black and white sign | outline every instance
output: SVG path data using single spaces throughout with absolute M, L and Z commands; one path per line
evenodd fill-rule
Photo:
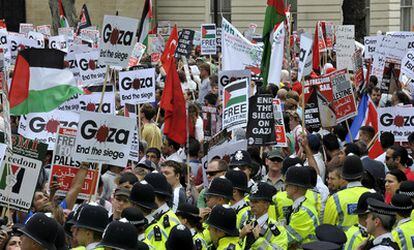
M 249 98 L 249 118 L 246 133 L 246 137 L 249 145 L 255 145 L 260 146 L 271 145 L 276 144 L 276 138 L 274 129 L 273 104 L 273 97 L 270 95 L 255 95 Z
M 131 71 L 119 72 L 119 85 L 120 99 L 121 105 L 125 105 L 125 103 L 134 104 L 150 103 L 155 101 L 155 71 L 154 67 L 149 69 L 143 69 Z

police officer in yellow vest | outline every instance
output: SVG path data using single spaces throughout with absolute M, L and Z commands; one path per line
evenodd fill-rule
M 344 250 L 350 250 L 357 249 L 359 245 L 366 240 L 369 236 L 367 232 L 366 224 L 366 220 L 368 213 L 368 208 L 367 199 L 370 198 L 382 201 L 385 199 L 381 194 L 377 193 L 366 192 L 360 196 L 358 201 L 356 210 L 354 212 L 358 217 L 358 223 L 353 225 L 347 230 L 345 232 L 347 239 L 347 241 L 344 247 Z
M 201 218 L 199 215 L 199 208 L 189 203 L 185 203 L 178 206 L 176 214 L 182 224 L 189 228 L 192 235 L 192 238 L 194 242 L 195 250 L 207 250 L 207 243 L 204 236 L 203 231 L 204 230 L 202 225 Z
M 218 205 L 213 208 L 207 221 L 208 227 L 209 233 L 210 231 L 211 238 L 216 250 L 240 250 L 242 249 L 239 244 L 239 231 L 236 226 L 236 220 L 237 220 L 235 211 L 228 205 Z
M 340 229 L 336 226 L 328 224 L 321 224 L 316 228 L 315 232 L 317 240 L 326 242 L 330 242 L 336 244 L 342 248 L 346 242 L 347 240 L 345 233 Z
M 177 224 L 179 225 L 174 226 L 171 231 L 167 241 L 166 244 L 166 249 L 169 250 L 173 250 L 186 249 L 193 250 L 194 248 L 194 243 L 192 237 L 191 232 L 187 227 L 182 224 Z
M 310 180 L 309 171 L 304 167 L 298 167 L 294 166 L 289 168 L 286 174 L 285 182 L 287 197 L 293 201 L 293 204 L 286 218 L 287 222 L 286 228 L 288 232 L 289 243 L 290 247 L 294 247 L 303 243 L 306 243 L 316 239 L 315 236 L 315 230 L 319 223 L 318 214 L 315 207 L 306 202 L 307 198 L 305 196 L 308 188 L 310 188 Z
M 232 182 L 233 186 L 233 194 L 232 198 L 230 202 L 231 207 L 236 211 L 237 219 L 237 228 L 240 229 L 244 225 L 247 220 L 251 219 L 250 207 L 245 200 L 245 196 L 248 191 L 247 183 L 248 183 L 246 174 L 238 168 L 233 169 L 226 172 L 225 177 Z
M 137 240 L 137 232 L 136 228 L 125 219 L 120 220 L 109 223 L 104 232 L 103 237 L 101 241 L 97 246 L 101 249 L 115 249 L 136 250 L 147 250 L 149 249 L 147 245 Z
M 55 241 L 57 236 L 58 224 L 53 218 L 50 218 L 43 213 L 37 212 L 27 221 L 23 228 L 17 230 L 24 234 L 21 237 L 21 250 L 41 250 L 45 249 L 56 250 Z
M 181 223 L 178 218 L 175 214 L 170 208 L 167 203 L 167 199 L 168 200 L 172 198 L 172 189 L 169 183 L 167 182 L 166 178 L 162 173 L 153 172 L 146 175 L 144 179 L 151 185 L 154 187 L 155 198 L 155 202 L 158 207 L 154 213 L 155 215 L 154 217 L 161 226 L 164 231 L 169 235 L 169 233 L 173 226 Z
M 250 198 L 251 210 L 254 216 L 253 220 L 244 226 L 240 233 L 240 237 L 244 238 L 244 245 L 245 249 L 287 249 L 288 245 L 288 236 L 286 230 L 283 226 L 280 226 L 278 222 L 269 218 L 268 213 L 268 209 L 272 201 L 272 197 L 277 192 L 275 187 L 265 182 L 260 182 L 252 187 Z
M 413 209 L 413 204 L 410 197 L 406 195 L 400 194 L 394 194 L 391 201 L 391 205 L 395 207 L 397 211 L 397 226 L 393 229 L 392 234 L 393 238 L 400 248 L 402 250 L 414 249 L 414 243 L 413 245 L 414 237 L 414 221 L 409 217 Z
M 336 225 L 345 230 L 346 230 L 353 225 L 358 223 L 358 216 L 354 213 L 360 196 L 364 193 L 371 191 L 361 185 L 361 180 L 363 172 L 363 167 L 361 159 L 357 156 L 350 153 L 345 159 L 342 171 L 342 178 L 345 179 L 348 183 L 346 188 L 335 193 L 328 198 L 325 208 L 323 218 L 323 224 L 329 224 Z
M 79 245 L 80 246 L 74 249 L 87 249 L 85 250 L 95 249 L 97 245 L 102 239 L 102 234 L 106 227 L 109 222 L 109 218 L 108 213 L 106 209 L 96 204 L 87 204 L 82 207 L 77 215 L 76 221 L 74 225 L 74 230 L 73 235 L 76 239 Z
M 154 249 L 151 245 L 147 238 L 145 236 L 145 229 L 147 226 L 147 221 L 144 216 L 142 212 L 142 211 L 135 207 L 128 207 L 123 210 L 121 214 L 121 218 L 125 219 L 135 227 L 137 231 L 138 241 L 140 241 L 146 244 L 147 244 L 150 249 Z
M 414 181 L 403 181 L 400 185 L 399 189 L 397 192 L 401 194 L 404 194 L 410 197 L 413 203 L 414 203 Z M 411 213 L 411 220 L 413 220 L 414 222 L 414 209 Z
M 144 180 L 140 181 L 142 182 L 138 182 L 133 185 L 130 196 L 130 200 L 133 206 L 141 210 L 145 217 L 148 223 L 148 225 L 145 231 L 145 237 L 149 240 L 150 245 L 156 249 L 165 249 L 165 243 L 168 237 L 167 233 L 163 230 L 161 225 L 154 219 L 155 214 L 155 210 L 157 206 L 155 202 L 155 197 L 154 188 Z

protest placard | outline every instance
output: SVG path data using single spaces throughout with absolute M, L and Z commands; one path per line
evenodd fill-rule
M 81 85 L 86 86 L 93 84 L 102 84 L 104 80 L 106 71 L 105 66 L 98 63 L 99 51 L 95 50 L 88 52 L 84 53 L 80 53 L 75 55 L 79 69 Z
M 201 27 L 201 35 L 202 33 L 201 40 L 201 55 L 214 55 L 217 53 L 216 40 L 216 25 L 214 24 L 202 24 Z
M 101 110 L 99 111 L 99 107 L 101 103 L 100 99 L 102 94 L 102 86 L 93 86 L 84 90 L 84 94 L 79 96 L 79 105 L 80 103 L 79 109 L 85 111 L 94 112 L 101 112 L 107 114 L 115 114 L 116 109 L 115 108 L 115 94 L 112 86 L 106 86 L 104 96 L 102 100 Z
M 133 50 L 129 59 L 128 66 L 129 67 L 131 67 L 139 65 L 140 62 L 142 57 L 143 56 L 146 49 L 146 47 L 144 44 L 137 42 L 135 45 Z
M 378 130 L 381 132 L 391 132 L 394 136 L 396 142 L 408 142 L 408 136 L 413 132 L 414 120 L 414 107 L 406 107 L 395 106 L 395 107 L 377 108 L 378 116 Z
M 6 29 L 1 29 L 0 27 L 0 49 L 4 50 L 3 51 L 4 59 L 4 66 L 7 67 L 11 64 L 11 60 L 10 45 L 10 40 L 8 37 L 8 33 Z
M 119 88 L 121 106 L 122 105 L 126 104 L 124 103 L 135 104 L 149 103 L 155 101 L 155 68 L 150 68 L 148 69 L 142 69 L 130 71 L 124 71 L 119 73 Z
M 401 72 L 411 79 L 414 79 L 414 50 L 408 50 L 406 54 L 403 58 L 401 64 Z
M 50 187 L 55 179 L 59 184 L 59 188 L 56 193 L 56 195 L 65 197 L 71 186 L 71 184 L 79 169 L 81 162 L 77 161 L 70 156 L 73 154 L 75 144 L 77 129 L 59 127 L 57 134 L 55 147 L 51 164 L 52 166 L 49 181 Z M 86 200 L 89 199 L 90 195 L 95 194 L 97 188 L 99 183 L 98 179 L 101 172 L 90 169 L 86 176 L 81 190 L 77 198 Z
M 324 35 L 322 27 L 322 22 L 320 21 L 318 21 L 316 25 L 316 28 L 318 40 L 317 39 L 318 45 L 319 53 L 322 53 L 327 51 L 327 47 L 325 41 Z
M 45 35 L 44 35 L 41 33 L 33 31 L 29 31 L 27 37 L 30 39 L 35 40 L 39 47 L 40 48 L 45 48 Z
M 336 122 L 339 123 L 357 115 L 357 109 L 351 81 L 347 70 L 343 69 L 332 73 L 329 75 L 331 79 L 332 88 L 333 94 L 333 106 L 335 110 L 336 118 Z
M 401 68 L 401 61 L 397 59 L 387 58 L 386 57 L 385 60 L 382 76 L 382 80 L 380 84 L 381 93 L 391 94 L 395 91 L 400 89 L 401 87 L 400 86 L 399 79 Z
M 275 128 L 275 135 L 277 144 L 274 146 L 279 147 L 287 147 L 288 143 L 286 134 L 286 130 L 284 121 L 283 116 L 283 112 L 280 99 L 274 99 L 273 102 L 273 113 Z
M 157 34 L 161 35 L 162 36 L 169 36 L 171 32 L 171 22 L 169 21 L 159 21 L 157 27 Z
M 35 29 L 34 25 L 30 23 L 20 23 L 19 26 L 19 33 L 26 34 L 27 34 L 31 31 L 34 31 Z
M 74 38 L 80 38 L 80 40 L 83 44 L 84 43 L 88 44 L 89 47 L 96 49 L 98 48 L 100 39 L 100 35 L 99 31 L 92 27 L 87 27 L 89 28 L 83 29 L 81 30 L 79 36 Z
M 202 109 L 203 127 L 205 140 L 208 140 L 217 133 L 219 132 L 219 128 L 217 126 L 217 119 L 218 113 L 217 115 L 217 110 L 215 107 L 203 106 Z
M 66 38 L 64 35 L 59 35 L 57 36 L 53 36 L 49 37 L 49 48 L 60 50 L 66 53 L 68 52 L 68 46 Z
M 38 178 L 47 149 L 47 145 L 35 140 L 31 140 L 19 135 L 12 135 L 13 150 L 6 150 L 5 156 L 0 168 L 0 202 L 1 206 L 6 207 L 10 206 L 12 208 L 20 211 L 27 212 L 31 207 Z M 0 133 L 0 138 L 5 138 L 1 131 Z
M 129 57 L 136 42 L 136 35 L 138 24 L 138 20 L 130 18 L 118 16 L 113 16 L 105 15 L 103 22 L 102 37 L 99 45 L 100 49 L 99 60 L 100 64 L 105 65 L 119 66 L 124 68 L 128 66 Z
M 270 95 L 264 94 L 256 95 L 249 97 L 249 115 L 247 127 L 246 134 L 248 145 L 264 146 L 276 144 L 275 129 L 274 131 L 275 126 L 273 112 L 273 97 Z
M 51 25 L 41 25 L 36 27 L 37 32 L 41 33 L 47 36 L 51 36 Z
M 359 49 L 355 51 L 352 57 L 353 64 L 354 78 L 355 87 L 358 89 L 359 88 L 364 85 L 364 79 L 363 62 L 361 49 L 360 51 Z
M 11 64 L 14 64 L 17 57 L 18 51 L 19 51 L 26 48 L 43 48 L 36 41 L 25 37 L 20 34 L 14 33 L 9 33 L 8 35 L 8 39 L 10 39 L 10 48 L 11 60 Z
M 337 68 L 338 70 L 343 69 L 353 69 L 352 59 L 352 55 L 355 49 L 355 36 L 354 25 L 338 25 L 336 31 L 336 46 L 335 44 Z
M 223 129 L 231 130 L 240 127 L 244 127 L 247 125 L 248 113 L 248 87 L 249 83 L 247 79 L 241 79 L 233 82 L 224 87 L 223 100 L 223 116 L 222 125 Z
M 65 111 L 61 111 L 57 109 L 50 112 L 44 113 L 30 113 L 24 116 L 20 121 L 18 131 L 19 133 L 27 138 L 32 139 L 36 139 L 43 143 L 47 144 L 49 150 L 53 150 L 55 146 L 56 139 L 56 135 L 59 126 L 62 126 L 70 128 L 77 128 L 77 124 L 79 119 L 79 115 L 75 112 Z
M 333 22 L 329 22 L 325 21 L 326 22 L 321 22 L 324 24 L 325 28 L 325 40 L 326 48 L 327 50 L 331 50 L 333 49 L 333 45 L 335 41 L 335 25 Z
M 128 159 L 132 161 L 137 162 L 139 161 L 139 131 L 137 127 L 135 127 L 131 144 L 131 148 Z M 124 107 L 124 116 L 127 117 L 131 118 L 137 121 L 138 117 L 137 105 L 134 105 L 126 103 Z
M 4 132 L 4 141 L 6 145 L 10 148 L 12 148 L 12 133 L 10 115 L 9 90 L 8 92 L 8 88 L 9 89 L 7 81 L 7 77 L 4 78 L 4 79 L 0 81 L 1 85 L 2 108 L 2 112 Z M 1 75 L 4 73 L 4 65 L 2 61 L 2 59 L 3 53 L 0 53 L 0 77 L 5 77 Z
M 247 79 L 249 83 L 250 81 L 251 83 L 251 72 L 248 70 L 221 70 L 218 75 L 219 81 L 218 79 L 219 85 L 218 83 L 219 89 L 219 94 L 221 98 L 223 95 L 223 91 L 224 87 L 228 85 L 228 84 L 237 80 L 243 79 Z
M 180 33 L 178 41 L 178 44 L 175 52 L 175 56 L 176 58 L 180 58 L 182 56 L 189 57 L 192 51 L 194 35 L 196 33 L 192 30 L 188 29 L 183 29 Z
M 367 36 L 365 37 L 364 38 L 364 47 L 365 45 L 364 53 L 364 57 L 365 59 L 369 59 L 373 57 L 373 53 L 374 54 L 379 43 L 380 36 Z
M 307 76 L 311 73 L 312 69 L 312 47 L 313 41 L 309 34 L 301 34 L 300 43 L 299 61 L 298 66 L 298 80 L 301 81 L 303 77 Z
M 131 146 L 134 129 L 136 126 L 136 121 L 137 120 L 125 117 L 106 114 L 82 111 L 80 114 L 74 154 L 71 156 L 80 161 L 103 163 L 122 167 L 126 166 Z

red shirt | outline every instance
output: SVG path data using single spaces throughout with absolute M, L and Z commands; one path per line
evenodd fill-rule
M 404 171 L 404 172 L 406 176 L 408 181 L 414 181 L 414 173 L 408 168 L 407 167 Z
M 293 83 L 292 88 L 293 91 L 296 91 L 300 96 L 302 93 L 302 85 L 299 81 L 295 81 L 297 82 Z

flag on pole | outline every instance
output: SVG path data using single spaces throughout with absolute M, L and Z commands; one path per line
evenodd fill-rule
M 358 114 L 354 119 L 350 128 L 350 134 L 347 135 L 346 140 L 347 142 L 351 142 L 351 135 L 354 140 L 359 138 L 359 128 L 362 126 L 372 126 L 377 133 L 378 129 L 378 114 L 375 105 L 369 96 L 365 93 L 361 98 L 361 100 L 358 106 Z
M 69 23 L 65 15 L 64 9 L 63 7 L 62 0 L 58 0 L 59 15 L 60 19 L 59 21 L 60 27 L 61 28 L 71 27 L 69 25 Z
M 175 51 L 177 47 L 178 43 L 178 33 L 177 28 L 178 27 L 174 26 L 173 30 L 172 30 L 168 40 L 165 46 L 164 51 L 161 57 L 161 62 L 165 72 L 166 72 L 167 75 L 169 71 L 169 69 L 171 66 L 172 60 L 171 62 L 171 57 L 174 57 Z
M 271 54 L 270 61 L 268 76 L 268 83 L 272 83 L 277 85 L 278 86 L 280 85 L 281 73 L 282 68 L 283 64 L 284 50 L 285 45 L 286 31 L 285 27 L 283 23 L 278 23 L 280 24 L 275 25 L 273 33 L 272 42 Z
M 88 11 L 86 4 L 83 4 L 80 14 L 79 21 L 77 27 L 76 34 L 79 35 L 81 30 L 91 26 L 92 25 Z
M 138 32 L 138 42 L 142 43 L 148 47 L 148 35 L 152 29 L 153 22 L 152 5 L 152 0 L 146 0 L 145 3 L 140 22 Z
M 82 92 L 78 87 L 72 72 L 64 67 L 64 59 L 65 53 L 59 50 L 51 49 L 38 49 L 33 48 L 20 51 L 17 57 L 14 73 L 9 93 L 10 110 L 13 115 L 22 115 L 37 112 L 46 112 L 51 111 L 76 94 L 81 94 Z
M 286 19 L 284 4 L 284 0 L 267 0 L 267 6 L 266 10 L 264 23 L 262 36 L 264 44 L 264 48 L 263 53 L 261 65 L 261 70 L 264 84 L 267 85 L 268 81 L 268 76 L 269 72 L 272 49 L 273 35 L 275 25 L 276 25 L 282 22 Z

